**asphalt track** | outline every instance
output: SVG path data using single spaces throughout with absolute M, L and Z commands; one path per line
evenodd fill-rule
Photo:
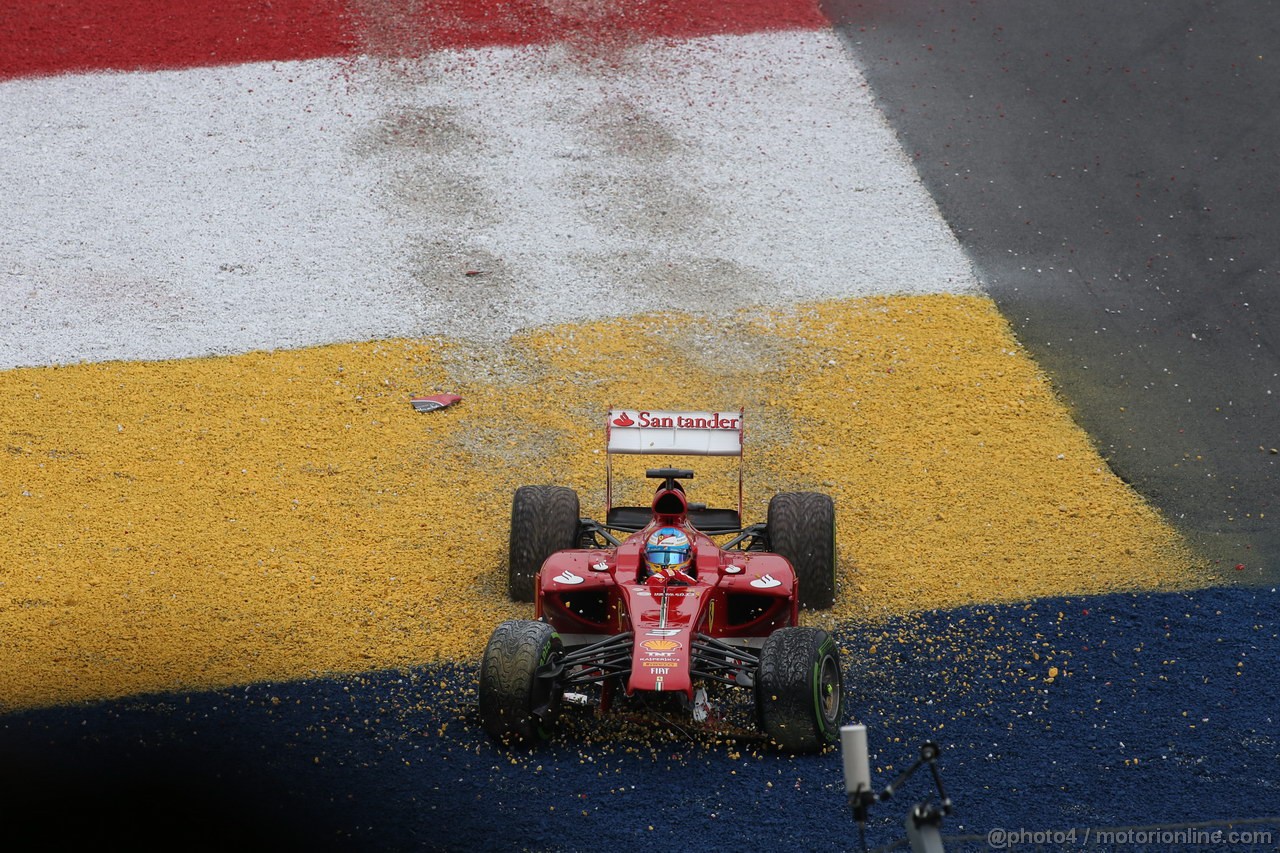
M 1274 5 L 1245 2 L 1070 2 L 892 3 L 828 1 L 822 6 L 855 50 L 883 108 L 985 286 L 1041 366 L 1048 370 L 1115 471 L 1151 500 L 1224 569 L 1264 583 L 1280 578 L 1280 301 L 1274 296 L 1280 279 L 1280 119 L 1272 103 L 1280 82 L 1280 17 Z
M 759 747 L 658 729 L 607 737 L 605 729 L 584 722 L 544 753 L 512 756 L 491 746 L 475 730 L 474 670 L 459 664 L 129 699 L 7 714 L 0 723 L 10 838 L 27 849 L 59 841 L 119 849 L 613 849 L 851 849 L 855 835 L 843 809 L 837 755 L 792 759 Z M 873 728 L 874 772 L 882 781 L 909 761 L 919 741 L 933 737 L 944 746 L 943 776 L 959 808 L 948 829 L 976 837 L 953 848 L 988 849 L 980 836 L 993 827 L 1061 830 L 1215 822 L 1215 827 L 1272 832 L 1265 841 L 1190 845 L 1205 849 L 1274 849 L 1277 832 L 1277 595 L 1265 585 L 1088 597 L 1045 597 L 1023 604 L 955 608 L 840 628 L 857 716 Z M 1183 477 L 1183 452 L 1216 459 L 1213 435 L 1192 432 L 1242 420 L 1178 421 L 1183 438 L 1167 464 L 1127 467 L 1119 450 L 1141 424 L 1122 422 L 1115 440 L 1087 414 L 1092 391 L 1070 385 L 1073 363 L 1046 352 L 1082 336 L 1032 325 L 1007 307 L 1028 290 L 1021 267 L 1049 271 L 1029 238 L 1011 283 L 996 275 L 958 215 L 968 210 L 948 192 L 945 160 L 917 163 L 946 215 L 1033 351 L 1037 332 L 1054 346 L 1036 349 L 1118 471 L 1178 518 L 1177 504 L 1153 485 L 1159 476 Z M 1203 522 L 1180 522 L 1248 575 L 1266 532 L 1239 534 L 1266 508 L 1247 506 L 1237 528 L 1220 501 Z M 891 54 L 855 49 L 883 101 L 933 85 L 952 84 L 959 116 L 970 94 L 998 91 L 993 79 L 962 93 L 962 74 L 908 76 L 928 64 L 885 59 L 894 73 L 877 77 L 875 57 Z M 1027 82 L 1043 55 L 1016 22 L 1057 41 L 1071 28 L 1042 26 L 1052 9 L 1020 6 L 1001 22 L 1000 49 Z M 874 21 L 857 24 L 913 58 L 928 53 L 918 26 L 946 13 L 887 5 L 862 8 Z M 1269 345 L 1262 302 L 1231 327 L 1257 344 L 1218 386 L 1256 367 Z M 1041 175 L 1038 148 L 991 139 L 973 147 L 1007 151 L 998 173 Z M 1132 353 L 1150 372 L 1125 374 L 1134 389 L 1166 383 L 1162 359 L 1141 361 L 1153 344 L 1107 347 L 1107 363 Z M 894 837 L 906 803 L 925 792 L 919 780 L 894 806 L 876 813 L 871 829 L 874 844 Z M 1084 316 L 1106 321 L 1142 307 L 1155 314 L 1161 296 L 1087 306 Z M 1069 22 L 1095 39 L 1149 31 L 1092 17 Z M 1219 43 L 1235 47 L 1264 29 L 1240 13 Z M 989 224 L 1009 231 L 1012 211 L 1031 202 L 1008 191 Z M 1239 478 L 1221 492 L 1238 502 L 1248 483 Z M 1169 849 L 1158 843 L 1110 845 L 1110 849 Z M 1197 341 L 1232 337 L 1187 327 Z M 945 146 L 938 127 L 919 135 Z M 1173 364 L 1199 363 L 1189 348 Z M 1252 397 L 1240 396 L 1227 408 L 1244 410 Z M 909 117 L 893 119 L 910 141 Z M 1157 337 L 1159 323 L 1131 330 Z M 1026 185 L 1032 197 L 1044 191 L 1037 178 Z M 1038 100 L 1040 119 L 1057 108 Z M 1182 216 L 1185 200 L 1164 199 Z M 1266 216 L 1264 197 L 1249 216 Z M 988 250 L 998 256 L 1021 242 Z M 996 22 L 981 16 L 990 38 Z M 1081 325 L 1091 336 L 1101 322 Z

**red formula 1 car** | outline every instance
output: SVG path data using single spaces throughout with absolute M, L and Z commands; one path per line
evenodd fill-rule
M 835 643 L 825 630 L 797 625 L 799 608 L 830 608 L 835 596 L 835 529 L 833 501 L 816 492 L 783 493 L 771 498 L 766 523 L 742 525 L 742 413 L 614 410 L 608 416 L 606 510 L 603 524 L 580 516 L 576 492 L 559 486 L 522 486 L 514 494 L 510 536 L 509 593 L 515 601 L 534 601 L 536 619 L 505 621 L 493 632 L 480 663 L 479 704 L 483 728 L 504 743 L 536 744 L 550 737 L 562 703 L 592 706 L 605 713 L 617 701 L 659 700 L 667 711 L 674 705 L 702 723 L 709 712 L 707 689 L 728 685 L 753 691 L 756 726 L 781 748 L 796 752 L 819 750 L 837 739 L 843 713 L 842 674 Z M 613 506 L 612 454 L 738 456 L 738 509 L 715 509 L 687 500 L 684 482 L 694 477 L 691 469 L 649 468 L 647 476 L 659 481 L 650 507 Z

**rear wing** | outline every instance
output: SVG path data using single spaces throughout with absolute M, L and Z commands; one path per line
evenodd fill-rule
M 743 409 L 736 412 L 680 411 L 649 411 L 633 409 L 614 409 L 609 412 L 606 422 L 606 516 L 612 509 L 612 455 L 618 454 L 738 456 L 738 514 L 741 518 L 743 502 Z

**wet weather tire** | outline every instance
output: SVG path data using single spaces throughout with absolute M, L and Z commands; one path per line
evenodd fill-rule
M 550 670 L 554 669 L 561 651 L 561 642 L 557 633 L 546 623 L 523 620 L 510 620 L 500 624 L 491 636 L 481 661 L 479 685 L 479 707 L 482 726 L 489 736 L 505 744 L 533 746 L 550 739 L 558 713 L 561 690 Z
M 834 606 L 836 589 L 835 511 L 832 499 L 825 494 L 814 492 L 779 493 L 770 500 L 766 524 L 771 550 L 786 558 L 794 568 L 799 586 L 799 605 L 806 609 L 826 609 Z
M 576 492 L 569 488 L 545 485 L 520 486 L 513 496 L 509 544 L 508 576 L 510 597 L 513 601 L 528 602 L 533 600 L 537 575 L 544 561 L 557 551 L 575 547 L 578 542 L 579 516 L 579 500 Z
M 756 700 L 759 725 L 763 732 L 782 749 L 797 753 L 818 751 L 837 740 L 843 716 L 842 678 L 838 652 L 834 641 L 826 631 L 809 627 L 781 628 L 769 636 L 761 650 L 756 683 Z

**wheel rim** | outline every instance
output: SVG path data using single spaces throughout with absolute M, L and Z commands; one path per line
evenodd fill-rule
M 823 658 L 819 674 L 818 691 L 819 709 L 825 721 L 830 724 L 834 724 L 839 713 L 841 702 L 841 682 L 838 664 L 832 656 L 826 654 Z

